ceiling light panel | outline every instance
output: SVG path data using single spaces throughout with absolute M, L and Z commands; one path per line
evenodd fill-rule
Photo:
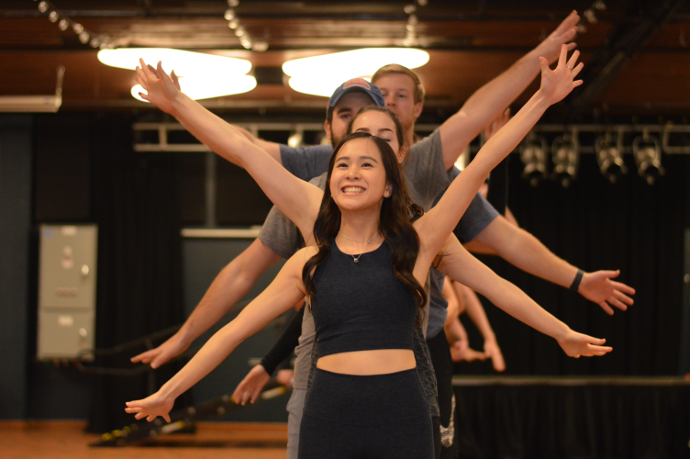
M 291 77 L 289 84 L 294 90 L 304 93 L 329 97 L 334 89 L 344 81 L 357 77 L 370 77 L 379 68 L 386 64 L 396 63 L 412 69 L 425 65 L 429 59 L 429 54 L 423 50 L 408 48 L 367 48 L 298 59 L 285 62 L 282 67 L 284 72 Z
M 118 49 L 104 49 L 98 52 L 98 58 L 101 63 L 109 66 L 133 70 L 139 65 L 139 58 L 143 59 L 146 63 L 155 67 L 160 60 L 163 64 L 163 68 L 169 73 L 173 69 L 178 76 L 205 75 L 245 75 L 251 68 L 251 63 L 246 60 L 195 52 L 164 48 L 120 48 Z
M 228 77 L 201 77 L 197 76 L 189 77 L 180 77 L 179 81 L 181 89 L 187 96 L 195 100 L 226 96 L 248 92 L 256 87 L 256 81 L 253 76 L 245 75 L 235 75 Z M 131 95 L 136 99 L 147 102 L 139 96 L 139 93 L 146 93 L 142 86 L 136 85 L 131 88 Z

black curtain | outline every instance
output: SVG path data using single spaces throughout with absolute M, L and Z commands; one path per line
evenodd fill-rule
M 549 179 L 535 188 L 520 177 L 523 165 L 517 156 L 510 161 L 510 194 L 508 202 L 520 225 L 538 238 L 556 254 L 586 271 L 605 269 L 621 269 L 620 280 L 637 289 L 635 303 L 626 313 L 618 310 L 612 317 L 579 295 L 522 272 L 495 257 L 480 258 L 499 274 L 516 284 L 546 309 L 578 331 L 606 339 L 615 350 L 605 357 L 573 359 L 567 357 L 554 340 L 538 333 L 492 306 L 486 299 L 481 298 L 505 356 L 508 374 L 533 375 L 678 375 L 683 283 L 683 233 L 690 220 L 690 155 L 665 155 L 662 160 L 667 174 L 651 186 L 639 177 L 631 154 L 624 157 L 630 172 L 615 184 L 610 183 L 600 174 L 594 155 L 582 155 L 578 177 L 568 189 Z M 456 374 L 487 374 L 493 372 L 489 363 L 456 364 Z M 469 325 L 470 341 L 477 347 L 481 347 L 481 338 Z
M 107 348 L 137 339 L 156 331 L 182 323 L 184 319 L 182 281 L 182 269 L 179 200 L 177 194 L 175 158 L 168 154 L 141 154 L 133 152 L 132 117 L 119 114 L 106 114 L 93 117 L 91 121 L 93 215 L 99 229 L 97 323 L 96 328 L 97 348 Z M 149 395 L 148 376 L 144 374 L 135 377 L 97 376 L 88 430 L 95 432 L 108 431 L 134 423 L 134 417 L 124 412 L 125 402 Z M 128 358 L 144 349 L 137 349 L 125 355 L 95 362 L 99 365 L 121 368 L 132 368 Z M 167 365 L 155 372 L 156 390 L 179 368 L 175 365 Z
M 689 458 L 688 441 L 690 434 L 690 393 L 687 386 L 679 382 L 675 384 L 637 385 L 594 384 L 550 385 L 535 384 L 464 386 L 455 388 L 457 418 L 456 439 L 461 459 L 547 459 L 558 458 L 581 459 L 644 459 Z

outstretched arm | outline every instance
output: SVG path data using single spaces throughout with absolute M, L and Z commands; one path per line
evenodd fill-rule
M 259 277 L 271 266 L 282 259 L 258 238 L 250 246 L 231 262 L 218 274 L 200 302 L 180 329 L 160 346 L 131 358 L 132 362 L 150 363 L 152 368 L 157 368 L 186 350 L 192 342 L 214 325 L 219 320 L 253 287 Z
M 443 255 L 439 269 L 455 280 L 482 294 L 494 304 L 512 316 L 538 331 L 554 338 L 568 355 L 573 357 L 588 356 L 599 356 L 610 352 L 612 348 L 604 346 L 605 340 L 595 338 L 573 331 L 565 324 L 546 311 L 516 286 L 500 277 L 466 251 L 455 237 L 451 235 L 443 249 Z
M 462 297 L 457 295 L 451 283 L 451 278 L 446 278 L 443 287 L 442 294 L 448 303 L 447 312 L 447 317 L 444 326 L 444 331 L 449 345 L 452 358 L 455 362 L 463 360 L 466 361 L 485 360 L 487 356 L 483 353 L 475 351 L 469 347 L 469 340 L 465 329 L 458 318 L 464 308 Z
M 549 106 L 560 101 L 583 81 L 574 79 L 583 67 L 582 63 L 576 65 L 579 52 L 575 51 L 568 61 L 567 56 L 567 46 L 563 44 L 557 68 L 550 70 L 546 57 L 541 59 L 542 79 L 540 88 L 507 124 L 489 139 L 474 159 L 459 176 L 455 178 L 437 205 L 415 223 L 420 238 L 421 246 L 420 254 L 435 256 L 463 214 L 491 170 L 513 150 L 536 123 Z
M 255 145 L 261 148 L 277 161 L 282 164 L 282 160 L 280 150 L 280 145 L 277 143 L 268 141 L 258 138 L 244 128 L 229 124 L 230 127 L 234 128 L 251 142 Z M 170 77 L 177 90 L 181 90 L 181 88 L 178 77 L 172 69 Z M 156 75 L 156 77 L 160 77 L 158 70 L 150 65 L 147 65 L 148 69 Z
M 568 288 L 572 285 L 577 273 L 578 269 L 554 254 L 532 235 L 526 231 L 510 223 L 503 218 L 499 216 L 480 233 L 476 236 L 475 240 L 495 250 L 499 256 L 522 270 L 556 284 Z M 628 295 L 635 295 L 635 290 L 627 285 L 613 280 L 619 275 L 620 271 L 597 271 L 584 274 L 577 291 L 585 298 L 597 304 L 606 312 L 611 315 L 615 312 L 611 306 L 625 311 L 629 305 L 633 305 L 633 299 Z
M 140 95 L 177 119 L 191 133 L 213 151 L 233 163 L 246 169 L 262 189 L 267 196 L 283 213 L 299 227 L 308 242 L 310 237 L 314 221 L 317 215 L 323 193 L 318 187 L 300 180 L 287 171 L 265 151 L 254 144 L 241 131 L 227 123 L 181 92 L 176 86 L 170 76 L 165 73 L 160 61 L 155 72 L 140 59 L 141 67 L 137 67 L 137 81 L 148 93 Z
M 484 351 L 487 357 L 491 358 L 493 366 L 496 371 L 501 372 L 505 370 L 505 362 L 494 332 L 490 324 L 485 311 L 479 299 L 474 291 L 468 287 L 457 282 L 453 282 L 452 285 L 458 296 L 464 298 L 465 307 L 465 311 L 484 338 Z
M 551 63 L 558 59 L 562 44 L 567 44 L 568 50 L 572 51 L 577 44 L 571 42 L 576 34 L 576 26 L 580 18 L 574 10 L 541 44 L 517 61 L 511 67 L 475 92 L 465 103 L 460 110 L 441 125 L 440 132 L 443 148 L 444 164 L 447 170 L 451 168 L 468 144 L 495 118 L 519 96 L 539 73 L 540 69 L 540 57 L 544 57 Z
M 301 250 L 288 260 L 272 283 L 245 308 L 235 319 L 213 335 L 209 340 L 189 362 L 154 394 L 142 400 L 127 402 L 126 412 L 135 414 L 136 419 L 147 417 L 148 422 L 160 415 L 170 422 L 169 414 L 175 399 L 214 369 L 244 340 L 261 329 L 272 320 L 292 307 L 305 296 L 302 281 L 302 270 L 307 257 L 313 250 L 308 248 Z

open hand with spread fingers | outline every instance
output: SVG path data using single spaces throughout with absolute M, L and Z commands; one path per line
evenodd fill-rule
M 191 343 L 184 340 L 180 333 L 178 332 L 159 346 L 155 348 L 137 355 L 131 358 L 131 362 L 136 363 L 150 364 L 151 368 L 155 369 L 166 363 L 171 359 L 181 354 L 188 349 Z
M 634 301 L 629 295 L 635 295 L 635 289 L 623 283 L 612 280 L 620 274 L 619 270 L 614 271 L 598 271 L 590 273 L 584 273 L 582 280 L 578 288 L 578 292 L 587 299 L 598 304 L 608 315 L 613 315 L 614 311 L 611 306 L 615 307 L 625 312 L 629 306 L 633 305 Z
M 558 59 L 561 47 L 564 43 L 568 47 L 568 51 L 574 50 L 577 45 L 573 41 L 577 34 L 577 28 L 580 18 L 576 11 L 572 11 L 548 37 L 540 43 L 538 47 L 534 50 L 538 56 L 542 56 L 546 58 L 550 64 Z
M 244 405 L 248 402 L 255 403 L 264 387 L 268 383 L 271 378 L 271 375 L 267 373 L 263 366 L 259 364 L 252 368 L 252 369 L 239 384 L 236 388 L 231 398 L 238 404 Z
M 163 417 L 167 422 L 171 422 L 169 414 L 174 404 L 174 398 L 169 398 L 162 395 L 159 391 L 144 399 L 126 402 L 125 412 L 135 414 L 135 418 L 139 420 L 146 418 L 149 423 L 159 416 Z
M 136 69 L 136 80 L 147 92 L 147 94 L 139 93 L 142 98 L 152 103 L 166 113 L 173 114 L 175 100 L 182 94 L 180 90 L 179 81 L 173 70 L 171 75 L 166 74 L 162 67 L 162 62 L 159 61 L 155 69 L 151 66 L 146 64 L 143 59 L 140 59 L 140 65 Z
M 576 49 L 568 59 L 568 49 L 566 45 L 562 45 L 559 59 L 556 68 L 551 70 L 546 58 L 540 56 L 541 70 L 541 84 L 539 92 L 547 101 L 551 106 L 564 98 L 576 87 L 582 84 L 582 80 L 575 80 L 575 78 L 580 72 L 585 64 L 577 62 L 580 54 Z
M 568 356 L 578 358 L 581 356 L 602 356 L 612 351 L 612 347 L 604 346 L 606 339 L 598 339 L 569 329 L 564 336 L 557 338 L 559 344 Z

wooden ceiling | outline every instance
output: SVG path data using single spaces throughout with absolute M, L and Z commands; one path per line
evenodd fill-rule
M 370 2 L 318 0 L 293 1 L 241 0 L 235 10 L 241 22 L 252 37 L 269 43 L 267 52 L 245 51 L 222 15 L 229 5 L 227 1 L 137 0 L 51 0 L 51 4 L 65 16 L 83 25 L 91 35 L 101 35 L 120 46 L 163 47 L 206 51 L 249 59 L 256 68 L 276 68 L 290 58 L 368 46 L 401 46 L 405 36 L 408 17 L 403 8 L 413 0 Z M 683 1 L 603 0 L 606 10 L 596 10 L 597 23 L 581 19 L 582 30 L 576 39 L 586 65 L 593 59 L 601 64 L 614 46 L 626 53 L 625 63 L 588 101 L 584 112 L 601 111 L 617 114 L 686 115 L 690 109 L 690 7 Z M 573 8 L 581 12 L 593 6 L 593 1 L 518 1 L 482 0 L 445 2 L 430 0 L 417 7 L 419 44 L 430 52 L 430 62 L 418 70 L 428 93 L 427 107 L 457 107 L 473 92 L 539 43 Z M 81 43 L 72 29 L 62 31 L 37 9 L 37 0 L 4 0 L 0 12 L 0 95 L 40 95 L 54 93 L 57 66 L 65 66 L 62 110 L 107 110 L 145 107 L 128 94 L 134 82 L 134 72 L 107 67 L 98 62 L 95 48 Z M 295 92 L 285 85 L 259 81 L 259 86 L 249 93 L 211 100 L 207 105 L 229 109 L 272 107 L 322 108 L 325 100 Z M 625 31 L 639 31 L 665 3 L 676 7 L 661 27 L 653 27 L 643 45 L 629 46 L 620 37 Z

